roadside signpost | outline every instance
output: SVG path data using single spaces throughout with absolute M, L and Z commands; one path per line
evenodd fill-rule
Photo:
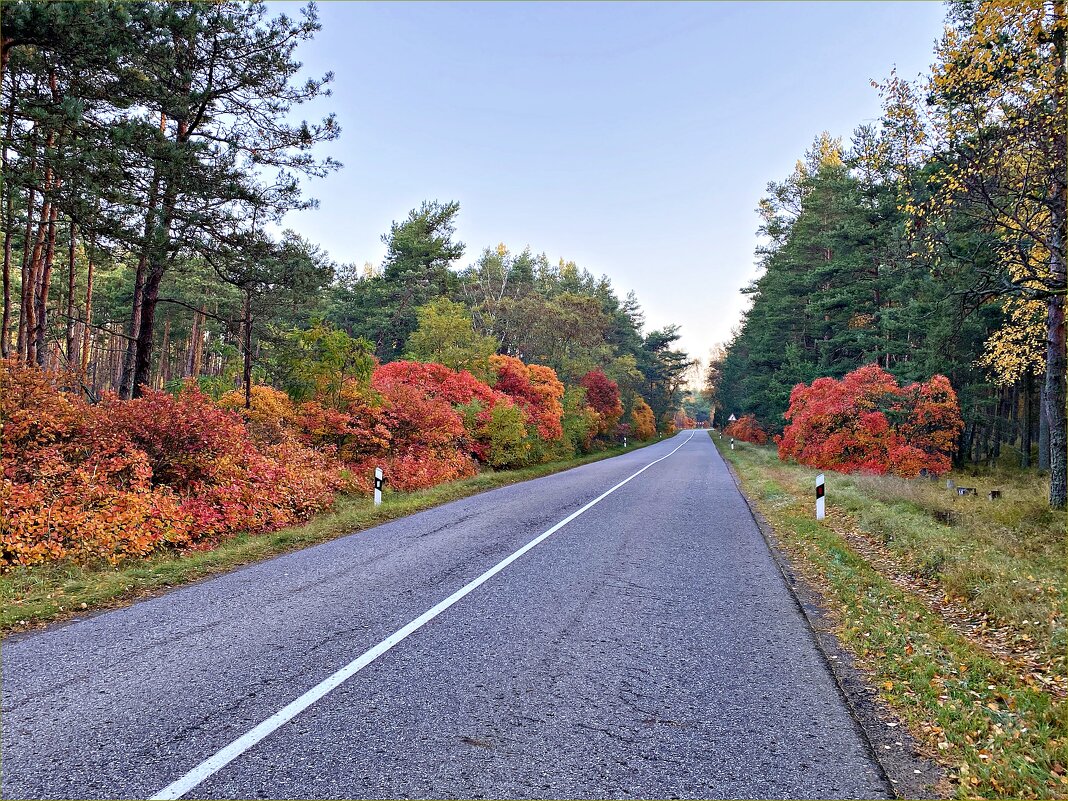
M 820 473 L 816 478 L 816 520 L 822 520 L 825 518 L 825 474 Z
M 375 470 L 374 491 L 374 505 L 379 506 L 382 502 L 382 490 L 384 482 L 384 476 L 382 468 L 376 466 Z

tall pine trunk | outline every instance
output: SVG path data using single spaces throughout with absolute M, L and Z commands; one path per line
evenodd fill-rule
M 119 396 L 125 399 L 133 398 L 135 368 L 137 352 L 137 344 L 140 333 L 143 316 L 145 279 L 154 237 L 155 218 L 157 209 L 160 174 L 157 167 L 150 191 L 143 234 L 144 239 L 135 272 L 134 288 L 131 304 L 131 314 L 121 377 L 119 384 Z
M 27 300 L 30 282 L 30 240 L 32 233 L 36 190 L 32 186 L 28 191 L 26 218 L 26 225 L 24 231 L 21 262 L 20 269 L 21 287 L 16 347 L 16 353 L 19 359 L 25 360 L 27 325 L 28 327 L 27 313 L 31 311 L 27 305 Z
M 161 213 L 159 229 L 145 275 L 141 306 L 139 330 L 134 344 L 135 350 L 132 397 L 141 397 L 141 386 L 150 383 L 154 338 L 154 322 L 160 287 L 167 263 L 167 249 L 175 202 L 175 192 L 168 191 Z
M 38 227 L 33 249 L 30 259 L 27 284 L 24 288 L 25 322 L 25 351 L 24 358 L 27 363 L 35 363 L 37 359 L 36 353 L 37 313 L 38 306 L 37 299 L 41 273 L 43 269 L 43 258 L 47 238 L 48 222 L 51 215 L 52 205 L 46 189 L 42 194 L 43 199 Z
M 5 217 L 3 255 L 3 303 L 2 322 L 0 322 L 0 356 L 7 358 L 10 354 L 9 334 L 11 321 L 11 242 L 15 219 L 14 214 L 14 189 L 9 178 L 9 163 L 7 155 L 7 148 L 0 148 L 0 162 L 2 162 L 3 186 L 5 197 Z M 18 91 L 17 78 L 13 73 L 11 95 L 5 132 L 5 142 L 12 142 L 13 128 Z
M 1066 396 L 1065 376 L 1066 360 L 1065 298 L 1063 294 L 1052 294 L 1047 303 L 1047 338 L 1046 379 L 1043 394 L 1043 400 L 1049 433 L 1050 507 L 1063 510 L 1068 504 L 1068 435 L 1065 410 Z M 1066 275 L 1063 253 L 1054 248 L 1054 254 L 1051 260 L 1051 269 L 1055 286 L 1065 287 Z
M 87 276 L 85 296 L 85 303 L 81 363 L 81 369 L 83 373 L 87 371 L 90 359 L 91 343 L 92 308 L 94 269 L 94 238 L 89 236 L 87 252 Z
M 77 346 L 75 324 L 75 317 L 76 311 L 74 298 L 76 289 L 76 236 L 77 226 L 73 219 L 70 222 L 70 230 L 68 258 L 68 286 L 66 316 L 66 354 L 68 365 L 72 369 L 76 367 L 78 361 L 76 350 Z
M 38 365 L 43 368 L 48 367 L 47 327 L 48 301 L 55 250 L 55 246 L 58 215 L 58 205 L 52 204 L 49 217 L 47 244 L 44 257 L 44 263 L 39 275 L 36 299 L 35 317 L 36 329 L 35 335 L 36 343 L 36 360 Z
M 1068 235 L 1068 152 L 1068 135 L 1058 135 L 1054 140 L 1055 167 L 1051 184 L 1051 205 L 1050 277 L 1052 293 L 1047 304 L 1047 348 L 1044 402 L 1049 425 L 1050 485 L 1050 507 L 1063 510 L 1068 504 L 1068 429 L 1066 425 L 1066 365 L 1065 292 L 1068 287 L 1065 258 Z M 1068 55 L 1066 51 L 1065 16 L 1065 3 L 1060 0 L 1054 3 L 1055 24 L 1053 30 L 1056 56 L 1054 113 L 1063 120 L 1068 113 L 1068 99 L 1065 94 L 1065 85 L 1068 80 Z
M 251 348 L 252 332 L 251 291 L 246 288 L 244 302 L 243 337 L 243 380 L 244 386 L 245 408 L 250 410 L 252 393 L 252 352 Z

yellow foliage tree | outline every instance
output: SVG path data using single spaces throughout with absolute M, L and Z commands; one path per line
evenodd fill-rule
M 937 255 L 948 214 L 964 213 L 977 230 L 990 231 L 997 259 L 976 291 L 987 299 L 1017 297 L 1041 303 L 1045 306 L 1045 382 L 1041 393 L 1050 431 L 1051 507 L 1064 508 L 1068 502 L 1068 430 L 1065 413 L 1066 332 L 1065 328 L 1066 244 L 1068 237 L 1068 95 L 1065 0 L 981 0 L 950 5 L 950 22 L 936 52 L 937 59 L 924 92 L 913 92 L 895 77 L 883 88 L 892 141 L 914 149 L 920 145 L 930 166 L 923 202 L 911 208 L 914 235 Z M 995 351 L 1017 336 L 1017 331 L 994 340 Z M 927 99 L 922 114 L 918 98 Z

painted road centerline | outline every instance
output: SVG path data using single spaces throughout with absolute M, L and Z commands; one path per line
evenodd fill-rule
M 455 592 L 377 644 L 198 765 L 190 771 L 152 796 L 153 801 L 160 799 L 178 799 L 321 699 L 356 673 L 504 569 L 553 534 L 654 465 L 672 456 L 694 437 L 692 432 L 685 441 L 669 453 L 649 463 L 556 524 Z

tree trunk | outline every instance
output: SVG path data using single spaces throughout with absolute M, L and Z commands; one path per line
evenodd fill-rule
M 203 328 L 206 317 L 206 304 L 202 303 L 200 309 L 194 316 L 190 334 L 189 348 L 185 376 L 197 378 L 200 374 L 201 369 L 203 334 Z
M 1054 167 L 1051 188 L 1050 287 L 1053 291 L 1047 303 L 1047 351 L 1044 402 L 1049 423 L 1050 485 L 1050 508 L 1063 509 L 1068 505 L 1068 429 L 1066 425 L 1066 367 L 1065 292 L 1068 287 L 1068 265 L 1064 262 L 1068 236 L 1068 142 L 1068 136 L 1061 134 L 1054 138 Z M 1054 113 L 1062 120 L 1068 112 L 1068 99 L 1065 95 L 1065 85 L 1068 80 L 1068 55 L 1066 51 L 1065 4 L 1061 1 L 1054 3 L 1054 39 L 1056 56 Z
M 132 393 L 134 398 L 140 396 L 140 386 L 149 381 L 152 361 L 154 318 L 160 285 L 166 268 L 170 239 L 170 231 L 178 199 L 179 189 L 177 180 L 172 176 L 166 180 L 160 215 L 160 220 L 151 237 L 151 246 L 140 317 L 140 327 L 136 339 Z M 180 119 L 177 124 L 176 143 L 181 146 L 187 143 L 187 123 Z M 161 127 L 166 123 L 162 117 Z
M 995 463 L 1000 456 L 1001 445 L 1004 434 L 1005 402 L 1005 389 L 999 386 L 995 411 L 995 415 L 992 427 L 992 438 L 991 447 L 988 457 L 991 464 Z
M 1025 470 L 1031 468 L 1031 459 L 1033 416 L 1032 408 L 1033 404 L 1033 376 L 1029 370 L 1025 376 L 1023 398 L 1024 410 L 1021 437 L 1021 468 Z
M 169 359 L 170 341 L 170 319 L 165 319 L 164 324 L 163 336 L 162 338 L 160 363 L 158 373 L 159 382 L 154 382 L 161 388 L 165 388 L 168 378 L 170 358 Z
M 11 319 L 11 294 L 10 290 L 11 278 L 11 241 L 14 224 L 14 205 L 13 200 L 15 189 L 10 183 L 7 153 L 7 148 L 0 148 L 0 165 L 4 178 L 3 183 L 6 205 L 3 252 L 3 303 L 2 322 L 0 322 L 0 356 L 7 358 L 10 354 L 9 334 Z M 11 143 L 18 88 L 17 76 L 13 73 L 11 97 L 4 140 Z
M 47 220 L 51 211 L 51 204 L 46 193 L 42 191 L 42 206 L 33 248 L 29 258 L 23 286 L 23 306 L 24 328 L 20 355 L 26 363 L 36 362 L 36 292 L 47 230 Z
M 36 320 L 36 359 L 39 366 L 43 368 L 48 368 L 47 331 L 47 306 L 55 249 L 56 231 L 58 215 L 58 206 L 52 204 L 48 225 L 48 237 L 43 266 L 40 275 L 35 312 Z
M 149 383 L 152 365 L 155 309 L 158 303 L 159 291 L 167 263 L 165 249 L 162 245 L 154 251 L 145 278 L 140 319 L 140 326 L 136 340 L 132 397 L 139 397 L 141 393 L 141 385 Z M 160 242 L 169 234 L 173 204 L 169 207 L 165 207 L 162 214 Z
M 159 191 L 161 180 L 160 167 L 156 165 L 149 194 L 143 231 L 143 241 L 135 273 L 134 290 L 131 305 L 131 314 L 126 343 L 122 374 L 119 385 L 119 396 L 125 399 L 133 398 L 135 368 L 137 353 L 137 346 L 143 315 L 143 296 L 147 267 L 155 239 L 155 221 L 159 199 Z M 161 115 L 161 131 L 165 126 L 165 115 Z
M 243 340 L 244 357 L 243 362 L 243 375 L 245 399 L 245 409 L 251 409 L 251 388 L 252 370 L 251 331 L 252 327 L 251 310 L 251 291 L 246 289 L 244 303 Z
M 84 325 L 81 360 L 81 367 L 83 374 L 87 371 L 89 362 L 91 341 L 90 327 L 92 323 L 92 310 L 94 267 L 94 238 L 90 236 L 87 251 L 87 278 L 85 300 Z
M 74 298 L 76 287 L 76 224 L 72 218 L 70 225 L 69 253 L 68 266 L 68 281 L 66 333 L 66 353 L 68 364 L 73 370 L 78 361 L 76 350 L 77 344 L 75 334 L 75 305 Z
M 30 240 L 33 228 L 33 221 L 36 190 L 31 187 L 28 191 L 28 197 L 26 215 L 26 224 L 24 232 L 20 270 L 21 282 L 21 288 L 16 348 L 16 353 L 19 358 L 25 360 L 27 322 L 27 314 L 28 310 L 26 301 L 30 278 Z
M 1065 295 L 1052 295 L 1048 300 L 1046 379 L 1043 394 L 1043 402 L 1048 425 L 1048 447 L 1050 478 L 1050 507 L 1056 509 L 1064 509 L 1068 503 L 1068 436 L 1065 410 L 1066 394 L 1065 379 L 1066 361 Z M 1065 275 L 1063 262 L 1059 273 L 1062 283 Z

